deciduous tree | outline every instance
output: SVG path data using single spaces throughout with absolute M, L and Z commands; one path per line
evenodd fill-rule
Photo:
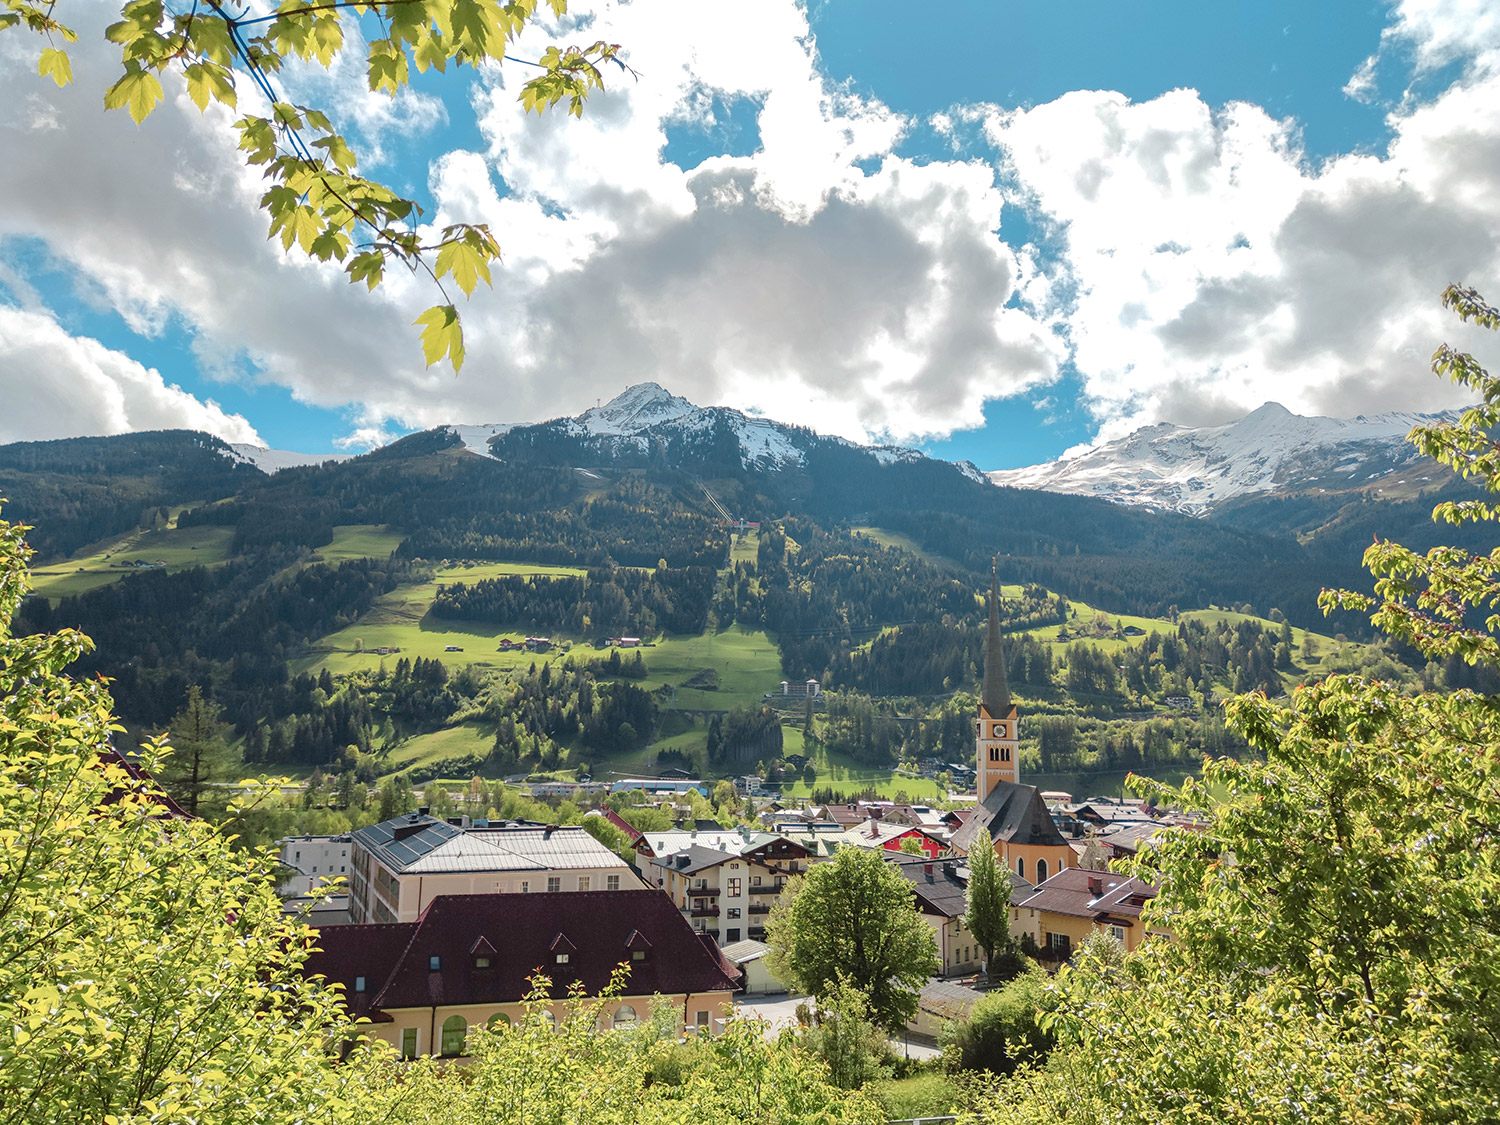
M 768 931 L 772 972 L 821 998 L 845 980 L 868 996 L 872 1019 L 890 1030 L 898 1027 L 915 1015 L 919 991 L 939 966 L 934 933 L 916 911 L 913 888 L 877 850 L 845 846 L 829 862 L 816 865 L 806 874 L 790 881 L 769 918 Z

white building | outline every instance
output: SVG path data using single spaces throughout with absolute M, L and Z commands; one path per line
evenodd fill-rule
M 283 892 L 304 894 L 336 879 L 347 877 L 353 838 L 348 834 L 335 836 L 303 836 L 289 837 L 279 841 L 279 858 L 285 867 L 295 873 L 283 882 Z
M 644 885 L 629 865 L 579 826 L 514 825 L 454 818 L 458 824 L 418 813 L 402 816 L 353 832 L 350 862 L 350 917 L 354 923 L 414 921 L 438 894 L 545 893 L 635 889 Z

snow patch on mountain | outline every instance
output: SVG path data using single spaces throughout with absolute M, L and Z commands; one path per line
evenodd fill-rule
M 586 432 L 598 436 L 634 436 L 651 427 L 683 418 L 700 410 L 686 399 L 671 394 L 653 381 L 632 386 L 605 404 L 588 409 L 573 420 Z
M 488 444 L 490 438 L 507 432 L 515 426 L 511 423 L 499 424 L 492 423 L 479 425 L 467 424 L 451 424 L 443 428 L 459 437 L 467 450 L 486 457 L 491 457 L 492 453 Z
M 996 485 L 1090 495 L 1129 504 L 1148 505 L 1201 516 L 1231 498 L 1258 493 L 1316 488 L 1350 487 L 1413 463 L 1421 457 L 1404 439 L 1413 427 L 1454 418 L 1458 412 L 1434 415 L 1399 412 L 1346 419 L 1298 416 L 1277 403 L 1267 403 L 1239 421 L 1218 427 L 1186 428 L 1162 422 L 1066 459 L 1019 469 L 994 471 L 986 475 Z
M 349 459 L 349 454 L 307 454 L 290 451 L 273 449 L 248 443 L 230 443 L 230 457 L 239 462 L 252 464 L 264 473 L 271 474 L 289 468 L 318 465 L 331 461 L 335 462 Z

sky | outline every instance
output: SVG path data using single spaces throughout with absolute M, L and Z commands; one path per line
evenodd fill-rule
M 108 3 L 75 8 L 74 84 L 60 91 L 34 74 L 39 44 L 11 30 L 0 41 L 0 305 L 0 442 L 181 427 L 302 452 L 357 451 L 439 423 L 526 422 L 574 413 L 649 379 L 702 405 L 727 405 L 857 440 L 894 441 L 994 469 L 1033 464 L 1150 424 L 1219 425 L 1274 400 L 1299 413 L 1338 416 L 1447 408 L 1464 400 L 1427 371 L 1429 354 L 1444 339 L 1500 364 L 1494 335 L 1458 325 L 1436 298 L 1454 280 L 1500 297 L 1500 6 L 1486 0 L 1039 3 L 986 0 L 920 6 L 886 0 L 598 0 L 528 32 L 511 53 L 534 59 L 551 43 L 618 41 L 637 76 L 615 75 L 579 119 L 520 111 L 520 66 L 435 75 L 393 100 L 366 90 L 358 42 L 333 69 L 284 72 L 284 96 L 328 109 L 354 140 L 364 171 L 419 199 L 428 222 L 487 221 L 505 254 L 494 283 L 463 305 L 468 356 L 462 371 L 424 366 L 412 318 L 439 298 L 417 277 L 392 276 L 373 294 L 267 240 L 258 175 L 239 160 L 227 110 L 200 114 L 173 79 L 162 107 L 139 128 L 101 102 L 120 60 L 103 39 Z

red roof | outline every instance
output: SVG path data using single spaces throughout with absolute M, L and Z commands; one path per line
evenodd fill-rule
M 1138 919 L 1143 905 L 1157 894 L 1156 887 L 1139 879 L 1109 872 L 1068 867 L 1038 886 L 1036 893 L 1016 903 L 1017 906 L 1131 926 L 1133 919 Z
M 351 998 L 355 975 L 365 975 L 372 1009 L 509 1003 L 523 999 L 530 990 L 529 977 L 539 973 L 551 978 L 551 996 L 563 998 L 576 979 L 588 995 L 599 995 L 620 963 L 628 963 L 627 996 L 720 991 L 735 988 L 738 972 L 713 948 L 707 947 L 668 897 L 653 890 L 438 896 L 414 924 L 327 926 L 319 931 L 320 952 L 311 958 L 305 972 L 344 983 Z M 477 966 L 474 950 L 482 938 L 495 949 L 486 968 Z M 643 960 L 632 960 L 634 950 L 646 952 Z M 391 952 L 403 935 L 400 952 Z
M 602 813 L 606 820 L 627 835 L 630 845 L 633 849 L 642 836 L 642 833 L 621 816 L 613 809 L 606 806 Z

